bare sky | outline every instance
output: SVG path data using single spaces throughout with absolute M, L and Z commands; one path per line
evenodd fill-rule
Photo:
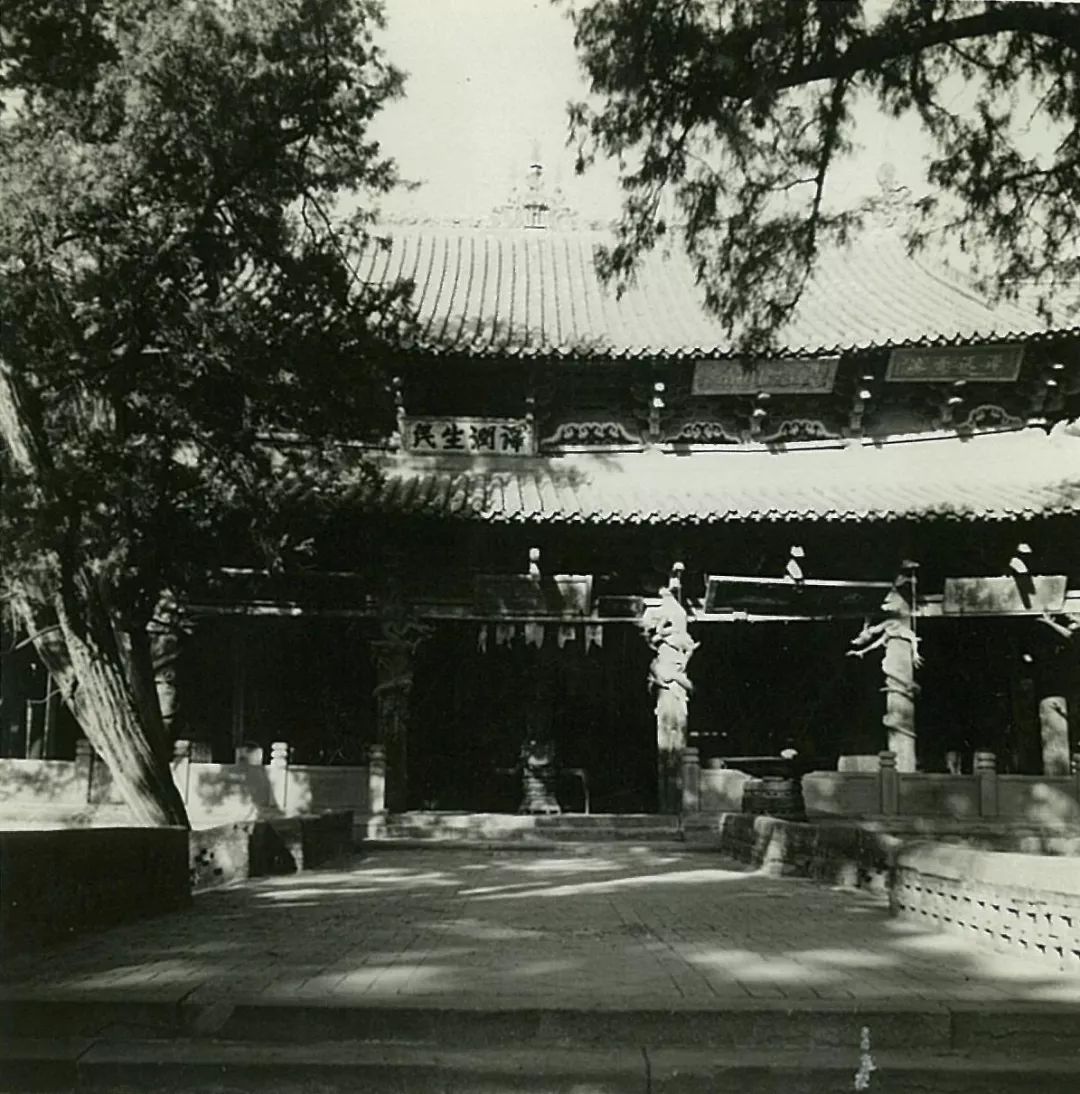
M 408 73 L 405 98 L 385 109 L 376 132 L 407 178 L 425 182 L 418 193 L 385 201 L 391 211 L 414 210 L 430 215 L 480 217 L 507 196 L 512 184 L 522 180 L 537 148 L 548 179 L 561 185 L 571 205 L 586 218 L 610 217 L 618 211 L 618 194 L 614 169 L 597 168 L 581 179 L 573 175 L 574 152 L 567 147 L 566 102 L 587 92 L 577 65 L 570 21 L 548 0 L 386 0 L 388 27 L 382 41 L 391 60 Z
M 556 7 L 548 0 L 385 0 L 389 27 L 381 38 L 391 60 L 408 73 L 405 98 L 385 109 L 375 131 L 407 177 L 424 183 L 416 194 L 391 196 L 383 203 L 388 212 L 443 217 L 480 217 L 505 198 L 514 182 L 522 180 L 537 147 L 549 179 L 561 185 L 571 206 L 586 219 L 610 219 L 618 213 L 619 193 L 614 165 L 598 165 L 580 178 L 573 173 L 574 151 L 567 147 L 566 102 L 587 96 L 588 89 L 575 57 L 572 27 L 562 6 Z M 875 189 L 877 172 L 884 163 L 893 165 L 898 182 L 916 184 L 921 174 L 923 144 L 915 125 L 891 122 L 868 113 L 857 135 L 863 149 L 855 163 L 839 166 L 830 186 L 835 199 Z

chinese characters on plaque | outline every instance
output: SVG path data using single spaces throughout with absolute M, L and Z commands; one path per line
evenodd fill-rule
M 404 450 L 415 453 L 460 453 L 467 454 L 532 455 L 535 451 L 535 439 L 532 423 L 525 419 L 425 416 L 404 418 L 402 433 L 402 446 Z
M 833 390 L 839 357 L 813 358 L 764 359 L 748 364 L 738 360 L 703 360 L 696 363 L 694 371 L 692 393 L 696 395 L 738 395 L 765 392 L 773 394 L 798 394 L 827 393 Z
M 896 349 L 891 353 L 885 376 L 887 382 L 946 382 L 953 381 L 1012 382 L 1018 377 L 1024 349 L 1023 345 L 986 345 L 982 346 Z

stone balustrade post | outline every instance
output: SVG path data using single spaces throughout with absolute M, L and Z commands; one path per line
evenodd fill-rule
M 681 810 L 684 815 L 700 812 L 700 762 L 699 749 L 692 747 L 687 747 L 682 750 L 681 762 L 682 766 L 682 787 Z
M 974 755 L 974 772 L 978 781 L 980 817 L 996 817 L 998 813 L 998 793 L 996 763 L 996 757 L 993 752 L 985 751 L 977 751 Z
M 878 753 L 879 769 L 879 806 L 881 814 L 888 816 L 895 816 L 900 812 L 899 789 L 899 773 L 897 769 L 897 756 L 895 752 L 888 750 L 884 750 Z
M 282 812 L 286 812 L 287 804 L 288 770 L 289 764 L 289 743 L 282 741 L 271 742 L 270 753 L 270 762 L 268 772 L 268 780 L 271 801 L 266 802 L 266 806 L 275 807 Z
M 95 753 L 91 744 L 87 739 L 82 738 L 76 741 L 75 760 L 75 769 L 77 782 L 83 787 L 83 798 L 88 804 L 92 799 L 92 783 L 94 760 Z
M 182 799 L 186 804 L 189 800 L 192 745 L 191 741 L 186 739 L 179 739 L 174 742 L 171 768 L 174 782 Z
M 372 816 L 380 816 L 386 813 L 386 754 L 383 746 L 376 744 L 370 746 L 368 754 L 368 813 Z

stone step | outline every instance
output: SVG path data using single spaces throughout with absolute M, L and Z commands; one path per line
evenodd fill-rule
M 566 814 L 547 816 L 488 814 L 416 813 L 390 814 L 384 821 L 369 825 L 365 838 L 380 841 L 424 840 L 448 842 L 466 840 L 476 843 L 545 843 L 598 841 L 616 843 L 628 840 L 677 842 L 682 840 L 681 825 L 679 817 L 644 814 Z
M 676 1048 L 737 1053 L 837 1051 L 849 1059 L 867 1040 L 873 1052 L 998 1055 L 1031 1065 L 1045 1058 L 1072 1058 L 1080 1067 L 1080 1003 L 848 1003 L 783 999 L 663 1010 L 620 1008 L 615 1000 L 609 1008 L 480 1006 L 349 1005 L 326 999 L 276 1003 L 255 998 L 194 1003 L 183 998 L 67 999 L 22 996 L 0 999 L 0 1045 L 36 1039 L 85 1047 L 91 1042 L 185 1041 L 197 1036 L 236 1043 L 304 1046 L 319 1043 L 398 1045 L 436 1050 L 440 1047 L 526 1049 L 542 1054 L 565 1049 Z
M 430 1094 L 700 1094 L 817 1094 L 864 1088 L 882 1094 L 1000 1094 L 1005 1091 L 1070 1094 L 1080 1087 L 1080 1057 L 1045 1057 L 1036 1062 L 1016 1060 L 1004 1052 L 950 1053 L 843 1050 L 769 1051 L 619 1045 L 584 1049 L 523 1047 L 457 1048 L 327 1042 L 304 1045 L 210 1040 L 97 1040 L 86 1042 L 5 1041 L 0 1048 L 0 1090 L 107 1090 L 115 1094 L 151 1090 L 161 1093 L 273 1091 L 283 1094 L 352 1092 Z

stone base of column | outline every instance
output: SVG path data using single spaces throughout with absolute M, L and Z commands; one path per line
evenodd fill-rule
M 887 725 L 888 750 L 897 756 L 895 767 L 898 772 L 913 773 L 917 771 L 916 738 L 914 733 L 908 729 Z
M 658 812 L 662 814 L 677 814 L 681 812 L 682 804 L 682 762 L 680 752 L 673 750 L 660 750 L 658 754 L 657 768 L 658 778 Z

